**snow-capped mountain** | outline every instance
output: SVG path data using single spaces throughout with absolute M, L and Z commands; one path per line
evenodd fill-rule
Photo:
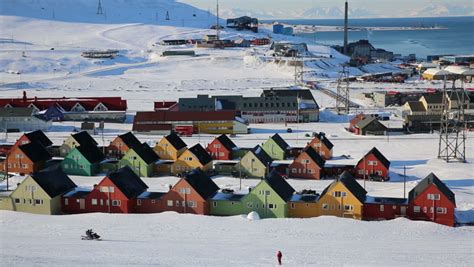
M 431 4 L 410 14 L 413 16 L 429 17 L 438 16 L 459 16 L 474 15 L 474 6 L 465 5 L 449 4 L 447 5 L 432 3 Z

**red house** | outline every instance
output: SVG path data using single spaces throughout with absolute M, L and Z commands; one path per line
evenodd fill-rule
M 289 166 L 289 177 L 293 178 L 314 179 L 318 180 L 321 179 L 321 174 L 324 167 L 325 161 L 318 153 L 318 152 L 309 145 L 299 156 L 295 158 L 293 162 Z
M 14 172 L 22 174 L 30 174 L 38 171 L 44 169 L 47 161 L 51 159 L 51 155 L 46 150 L 43 146 L 36 142 L 30 143 L 14 147 L 10 150 L 7 160 L 3 163 L 1 167 L 2 171 L 5 171 L 5 167 L 9 166 L 8 167 L 8 172 Z
M 119 136 L 114 139 L 110 144 L 107 149 L 107 153 L 109 157 L 120 159 L 132 148 L 137 148 L 142 146 L 142 145 L 138 139 L 130 132 L 127 133 Z
M 387 220 L 394 219 L 400 217 L 407 217 L 408 202 L 406 198 L 395 198 L 375 197 L 367 196 L 364 205 L 363 212 L 363 216 L 364 220 Z
M 36 130 L 38 131 L 35 131 L 23 134 L 16 142 L 13 147 L 17 147 L 21 145 L 27 144 L 32 142 L 36 142 L 38 143 L 45 148 L 47 148 L 54 144 L 52 142 L 41 130 Z
M 333 155 L 333 148 L 334 146 L 330 140 L 326 137 L 325 133 L 321 132 L 316 134 L 312 140 L 307 146 L 313 147 L 321 156 L 323 158 L 326 160 L 332 159 Z
M 127 166 L 108 174 L 99 184 L 94 186 L 93 190 L 87 194 L 83 193 L 78 195 L 74 193 L 64 195 L 62 200 L 63 210 L 66 213 L 103 212 L 108 213 L 131 213 L 135 211 L 137 204 L 137 198 L 147 190 L 148 186 Z
M 389 171 L 390 161 L 383 156 L 383 155 L 378 149 L 374 147 L 356 164 L 355 169 L 355 176 L 360 179 L 363 179 L 379 181 L 389 181 Z
M 187 213 L 208 215 L 210 211 L 208 200 L 218 192 L 219 188 L 204 172 L 198 169 L 195 169 L 189 173 L 183 178 L 178 181 L 171 189 L 171 190 L 162 197 L 163 205 L 165 211 L 174 211 L 180 213 Z
M 456 221 L 455 218 L 455 210 L 456 206 L 455 199 L 455 194 L 435 175 L 432 173 L 421 181 L 409 192 L 408 205 L 408 214 L 411 219 L 416 220 L 426 220 L 449 226 L 455 226 Z
M 145 192 L 138 196 L 136 200 L 135 213 L 156 213 L 163 212 L 164 210 L 162 198 L 166 193 L 160 192 Z
M 356 126 L 358 123 L 366 118 L 366 115 L 361 113 L 362 114 L 357 114 L 350 122 L 348 131 L 353 132 L 353 133 L 356 132 Z
M 207 150 L 214 160 L 229 160 L 233 159 L 233 151 L 238 148 L 237 147 L 227 136 L 223 134 L 216 138 L 207 146 Z

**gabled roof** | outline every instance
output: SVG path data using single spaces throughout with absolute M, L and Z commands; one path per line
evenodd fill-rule
M 219 188 L 210 177 L 207 176 L 203 171 L 199 169 L 195 169 L 187 174 L 186 175 L 183 179 L 185 179 L 197 192 L 203 199 L 207 199 L 214 196 L 219 189 Z
M 321 194 L 320 199 L 340 182 L 344 184 L 344 186 L 362 203 L 366 202 L 365 201 L 367 192 L 356 180 L 348 171 L 344 171 L 340 176 L 329 185 L 325 188 Z
M 441 93 L 428 93 L 423 95 L 424 98 L 428 104 L 442 104 L 443 102 L 443 94 Z
M 129 132 L 127 133 L 119 136 L 119 138 L 130 148 L 134 148 L 138 147 L 142 145 L 138 139 L 132 134 L 134 133 Z
M 187 146 L 185 142 L 175 133 L 174 132 L 168 135 L 169 136 L 163 137 L 177 150 L 181 150 L 181 149 L 186 147 Z
M 98 144 L 90 135 L 89 133 L 85 131 L 81 131 L 81 132 L 71 135 L 74 139 L 80 145 L 93 145 L 97 146 Z
M 46 161 L 50 159 L 51 159 L 51 155 L 48 152 L 43 146 L 38 143 L 34 142 L 32 142 L 27 144 L 19 146 L 19 149 L 34 163 L 42 161 Z
M 231 139 L 226 136 L 228 135 L 223 134 L 216 138 L 227 150 L 232 151 L 236 146 Z
M 292 196 L 290 201 L 293 202 L 303 202 L 308 203 L 313 202 L 313 203 L 317 202 L 319 198 L 319 194 L 307 194 L 297 193 Z
M 52 198 L 56 197 L 70 191 L 77 186 L 62 170 L 59 166 L 54 166 L 56 167 L 51 167 L 34 173 L 30 175 L 35 182 Z
M 157 155 L 153 149 L 151 149 L 147 143 L 144 143 L 139 146 L 135 148 L 133 148 L 133 150 L 146 164 L 150 164 L 155 162 L 159 160 L 159 156 Z
M 53 144 L 51 140 L 40 130 L 36 130 L 38 131 L 28 132 L 30 133 L 25 133 L 25 136 L 32 142 L 36 142 L 43 146 L 45 148 L 50 146 Z
M 7 108 L 9 107 L 5 108 L 0 108 L 0 117 L 29 117 L 33 116 L 34 112 L 34 109 L 30 107 L 31 108 L 25 107 L 26 108 L 20 107 Z
M 275 170 L 273 170 L 270 174 L 265 177 L 265 180 L 269 185 L 285 202 L 289 200 L 293 195 L 295 191 L 279 173 Z
M 97 146 L 87 144 L 89 145 L 81 145 L 76 147 L 76 148 L 86 160 L 92 164 L 97 163 L 103 161 L 105 157 L 103 153 Z
M 301 153 L 306 153 L 319 167 L 323 168 L 325 163 L 325 161 L 319 154 L 315 149 L 310 146 L 309 146 Z
M 455 195 L 434 173 L 430 173 L 430 174 L 418 183 L 409 193 L 409 199 L 408 197 L 409 202 L 411 202 L 415 199 L 421 194 L 430 186 L 433 184 L 455 205 Z
M 418 101 L 408 101 L 407 103 L 409 107 L 412 112 L 425 112 L 426 110 L 422 102 Z
M 107 176 L 126 196 L 129 200 L 130 199 L 137 197 L 149 188 L 135 173 L 130 167 L 126 166 L 118 170 L 110 173 Z
M 284 139 L 283 140 L 279 134 L 276 134 L 271 137 L 271 138 L 280 148 L 286 151 L 289 147 L 289 146 Z
M 356 123 L 356 127 L 359 127 L 357 128 L 362 129 L 373 123 L 375 123 L 383 127 L 384 128 L 386 128 L 383 124 L 378 121 L 378 119 L 372 116 L 369 116 L 360 121 Z
M 190 148 L 189 149 L 190 152 L 197 157 L 197 158 L 202 165 L 206 165 L 212 161 L 212 157 L 209 154 L 200 144 L 196 144 L 196 145 Z
M 334 145 L 332 143 L 326 136 L 325 133 L 321 132 L 319 132 L 315 137 L 321 141 L 329 150 L 332 149 Z
M 372 149 L 361 158 L 357 164 L 357 165 L 361 163 L 362 162 L 364 158 L 371 154 L 372 154 L 387 168 L 389 168 L 390 164 L 390 161 L 375 147 L 372 148 Z
M 263 149 L 263 148 L 258 145 L 256 147 L 251 150 L 251 151 L 260 162 L 266 166 L 269 166 L 273 160 Z

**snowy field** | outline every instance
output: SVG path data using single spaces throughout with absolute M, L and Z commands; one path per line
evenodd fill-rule
M 215 33 L 209 27 L 216 19 L 211 13 L 171 0 L 102 0 L 107 15 L 96 15 L 96 0 L 1 0 L 0 8 L 0 97 L 21 97 L 23 90 L 31 97 L 90 96 L 122 96 L 128 100 L 131 117 L 136 110 L 153 110 L 153 100 L 171 100 L 203 94 L 240 94 L 257 97 L 265 88 L 293 85 L 293 68 L 264 61 L 269 46 L 255 48 L 235 48 L 222 50 L 200 49 L 189 46 L 164 47 L 155 44 L 161 40 L 198 38 Z M 310 219 L 271 219 L 251 222 L 241 216 L 224 218 L 175 214 L 133 215 L 90 214 L 69 216 L 44 216 L 0 211 L 0 266 L 82 266 L 86 265 L 183 266 L 274 266 L 276 250 L 282 250 L 285 265 L 294 266 L 370 265 L 425 266 L 470 266 L 474 260 L 474 227 L 451 228 L 427 222 L 414 222 L 403 219 L 384 222 L 368 222 L 326 217 Z M 335 145 L 335 158 L 328 163 L 354 164 L 375 145 L 391 162 L 391 181 L 386 183 L 366 182 L 365 187 L 371 196 L 403 197 L 403 172 L 406 167 L 408 193 L 420 179 L 433 172 L 456 193 L 458 221 L 474 222 L 474 133 L 469 133 L 467 143 L 468 163 L 446 163 L 437 159 L 438 136 L 434 134 L 394 135 L 388 138 L 355 136 L 345 132 L 349 117 L 338 117 L 323 109 L 321 123 L 278 125 L 250 125 L 253 133 L 236 137 L 233 142 L 242 147 L 250 147 L 261 143 L 274 133 L 279 133 L 291 146 L 304 146 L 310 139 L 304 135 L 317 131 L 325 132 Z M 318 80 L 326 88 L 336 91 L 336 78 L 346 57 L 325 46 L 309 42 L 309 49 L 316 59 L 306 63 L 312 79 Z M 405 84 L 351 83 L 353 100 L 364 105 L 371 105 L 356 98 L 360 93 L 378 90 L 423 90 L 442 87 L 442 83 L 413 80 Z M 90 60 L 79 56 L 85 49 L 120 49 L 120 56 L 112 60 Z M 55 144 L 60 144 L 79 123 L 55 123 L 48 135 Z M 331 181 L 310 181 L 289 179 L 289 183 L 297 190 L 314 189 L 320 193 Z M 151 191 L 165 191 L 168 185 L 177 182 L 176 177 L 144 178 Z M 104 145 L 121 133 L 131 130 L 131 124 L 105 124 Z M 362 69 L 350 68 L 351 75 L 384 72 L 395 67 L 385 64 L 373 64 Z M 263 29 L 259 34 L 224 30 L 222 38 L 265 37 L 272 33 Z M 163 50 L 193 49 L 198 56 L 166 58 L 160 56 Z M 216 176 L 213 180 L 222 188 L 240 189 L 238 179 Z M 92 228 L 104 237 L 102 242 L 81 241 L 80 237 L 87 228 Z M 71 177 L 80 187 L 90 187 L 104 177 Z M 334 107 L 334 100 L 321 92 L 313 91 L 316 101 L 323 107 Z M 184 140 L 190 146 L 199 142 L 206 146 L 215 136 L 197 135 Z M 162 136 L 138 135 L 139 140 L 154 145 Z M 310 42 L 304 39 L 273 35 L 275 41 Z M 257 184 L 259 180 L 242 180 L 242 190 Z M 0 142 L 14 142 L 20 135 L 11 133 L 6 141 L 2 134 Z M 164 20 L 166 11 L 170 13 L 171 20 Z M 19 183 L 22 178 L 16 177 L 11 184 Z M 93 136 L 102 145 L 102 136 Z M 286 127 L 292 127 L 293 133 L 286 133 Z M 341 155 L 351 155 L 347 160 Z

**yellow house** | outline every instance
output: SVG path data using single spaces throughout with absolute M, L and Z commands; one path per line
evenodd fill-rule
M 181 138 L 175 133 L 171 133 L 170 135 L 163 137 L 159 143 L 157 143 L 154 149 L 160 158 L 160 159 L 167 160 L 177 160 L 179 156 L 181 156 L 186 149 L 187 146 Z
M 88 132 L 84 131 L 80 132 L 72 135 L 66 139 L 60 147 L 59 149 L 60 153 L 60 156 L 63 157 L 67 156 L 75 147 L 82 145 L 93 145 L 97 146 L 98 144 L 89 134 Z
M 367 192 L 355 179 L 350 173 L 346 171 L 337 179 L 332 182 L 322 193 L 318 202 L 318 208 L 321 217 L 327 215 L 334 216 L 358 219 L 362 219 L 363 211 L 363 206 Z
M 196 144 L 196 145 L 186 150 L 180 155 L 176 161 L 171 167 L 171 173 L 174 175 L 179 175 L 190 171 L 198 168 L 205 172 L 209 171 L 212 167 L 212 158 L 209 154 L 200 144 Z

